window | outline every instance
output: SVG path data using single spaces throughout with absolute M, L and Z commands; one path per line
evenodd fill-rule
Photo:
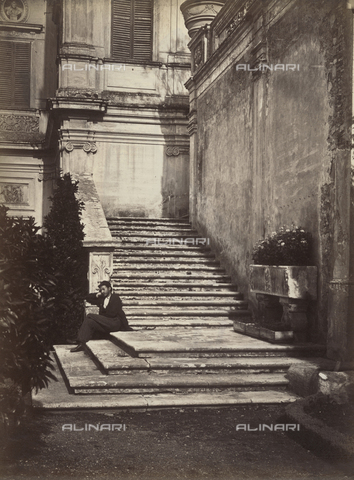
M 5 41 L 0 41 L 0 108 L 30 108 L 30 69 L 31 47 L 30 43 Z
M 153 0 L 112 0 L 112 59 L 120 61 L 132 60 L 141 61 L 151 61 L 152 53 L 152 18 L 153 8 L 152 4 Z

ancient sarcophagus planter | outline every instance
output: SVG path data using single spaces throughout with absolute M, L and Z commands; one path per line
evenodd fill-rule
M 250 291 L 256 294 L 260 309 L 263 313 L 263 319 L 265 324 L 274 322 L 278 311 L 282 306 L 282 314 L 281 323 L 285 325 L 290 325 L 295 337 L 296 341 L 305 341 L 307 338 L 308 322 L 307 313 L 310 301 L 316 300 L 317 296 L 317 267 L 313 266 L 279 266 L 257 265 L 250 265 Z
M 295 299 L 314 300 L 317 298 L 317 267 L 313 266 L 279 266 L 257 265 L 250 265 L 250 287 L 252 292 L 289 298 Z

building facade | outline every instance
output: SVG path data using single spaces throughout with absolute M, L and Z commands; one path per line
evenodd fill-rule
M 254 242 L 284 225 L 299 224 L 311 232 L 314 239 L 314 261 L 318 269 L 317 301 L 311 306 L 311 340 L 327 343 L 330 358 L 347 358 L 352 347 L 354 319 L 353 196 L 352 112 L 353 98 L 353 4 L 344 0 L 217 0 L 57 0 L 0 0 L 0 149 L 0 203 L 7 205 L 13 215 L 34 216 L 40 225 L 48 209 L 55 178 L 62 172 L 69 172 L 79 180 L 80 195 L 85 203 L 84 220 L 86 231 L 85 244 L 90 252 L 90 269 L 99 264 L 108 275 L 112 267 L 112 242 L 105 217 L 122 216 L 187 218 L 210 242 L 223 265 L 256 309 L 256 300 L 249 289 L 249 268 Z
M 188 93 L 184 85 L 190 74 L 190 53 L 187 47 L 188 37 L 178 1 L 136 0 L 6 1 L 0 2 L 2 71 L 0 104 L 1 108 L 2 158 L 0 174 L 2 201 L 15 213 L 34 216 L 39 224 L 46 212 L 53 179 L 59 171 L 92 177 L 106 215 L 151 216 L 169 216 L 182 217 L 188 215 L 189 139 L 187 131 Z

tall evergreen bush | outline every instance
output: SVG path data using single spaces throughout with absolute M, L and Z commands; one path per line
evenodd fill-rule
M 74 338 L 83 319 L 84 311 L 84 302 L 87 285 L 87 274 L 86 257 L 83 246 L 84 233 L 81 221 L 81 215 L 84 204 L 75 197 L 78 190 L 78 181 L 73 182 L 69 173 L 65 175 L 57 180 L 57 186 L 51 199 L 52 203 L 51 211 L 46 217 L 44 223 L 46 237 L 52 247 L 52 256 L 48 264 L 48 268 L 51 274 L 55 276 L 57 281 L 57 286 L 52 314 L 52 343 L 63 343 L 69 338 Z

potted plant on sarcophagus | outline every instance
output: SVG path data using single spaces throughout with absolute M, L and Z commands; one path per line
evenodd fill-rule
M 250 267 L 250 291 L 256 294 L 258 305 L 256 315 L 261 337 L 276 341 L 293 340 L 297 342 L 307 341 L 309 328 L 308 315 L 311 304 L 317 297 L 317 268 L 311 260 L 312 240 L 311 234 L 300 227 L 293 225 L 289 228 L 285 226 L 256 244 L 253 250 L 253 263 Z

